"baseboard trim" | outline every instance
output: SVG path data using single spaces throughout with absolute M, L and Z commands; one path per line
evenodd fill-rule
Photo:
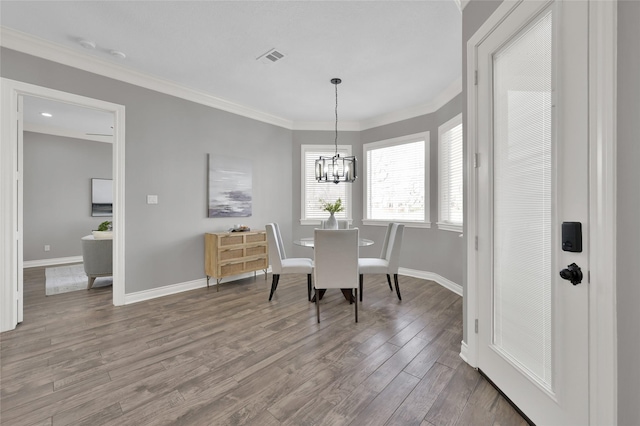
M 454 282 L 436 273 L 405 268 L 399 268 L 399 274 L 413 277 L 433 281 L 437 283 L 460 296 L 463 296 L 463 289 L 461 285 Z
M 465 341 L 461 341 L 461 350 L 459 356 L 468 364 L 469 364 L 468 359 L 468 346 Z
M 162 287 L 125 294 L 125 304 L 131 304 L 153 299 L 183 292 L 205 287 L 207 286 L 206 278 L 202 278 L 196 280 L 164 286 Z M 432 272 L 416 270 L 405 268 L 399 268 L 398 274 L 433 281 L 462 297 L 462 286 L 437 274 Z M 222 284 L 229 282 L 251 277 L 255 274 L 252 272 L 225 278 Z M 211 287 L 216 286 L 216 280 L 212 278 L 209 283 Z M 256 275 L 263 275 L 264 271 L 256 271 Z M 267 273 L 272 272 L 269 267 Z
M 73 256 L 72 257 L 68 257 L 47 259 L 26 261 L 23 262 L 23 268 L 27 268 L 47 266 L 67 264 L 74 263 L 83 263 L 83 256 Z
M 126 294 L 125 292 L 125 305 L 131 304 L 153 299 L 200 288 L 207 286 L 206 278 L 203 278 L 195 280 L 164 286 L 162 287 Z
M 125 295 L 125 305 L 136 303 L 157 298 L 175 294 L 200 288 L 207 287 L 207 282 L 206 278 L 200 278 L 200 279 L 174 284 L 152 289 L 126 294 Z M 251 272 L 225 278 L 221 284 L 224 284 L 228 282 L 253 277 L 255 273 Z M 211 277 L 210 282 L 211 287 L 217 285 L 215 279 Z M 256 271 L 256 275 L 264 275 L 264 271 L 260 270 L 261 271 Z M 267 272 L 270 272 L 270 268 Z

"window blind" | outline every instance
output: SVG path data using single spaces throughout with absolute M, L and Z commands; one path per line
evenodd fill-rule
M 493 211 L 494 216 L 493 291 L 493 344 L 533 375 L 548 389 L 552 389 L 552 278 L 557 272 L 552 269 L 552 214 L 553 188 L 552 173 L 553 155 L 552 90 L 553 84 L 552 17 L 551 11 L 494 56 L 494 177 Z
M 449 224 L 462 225 L 463 221 L 463 133 L 461 117 L 456 117 L 452 126 L 443 126 L 440 136 L 440 144 L 439 148 L 440 154 L 439 186 L 440 192 L 439 222 Z
M 304 192 L 302 218 L 323 220 L 328 218 L 329 213 L 323 210 L 320 199 L 333 204 L 339 197 L 346 210 L 335 214 L 336 218 L 346 219 L 350 218 L 349 209 L 350 183 L 320 183 L 315 180 L 315 161 L 321 156 L 333 156 L 335 153 L 335 147 L 328 148 L 320 147 L 315 147 L 311 145 L 303 147 L 303 190 Z M 342 156 L 347 156 L 351 155 L 349 147 L 339 146 L 338 153 Z
M 420 140 L 379 147 L 365 147 L 367 166 L 367 180 L 366 205 L 367 220 L 425 221 L 425 140 Z

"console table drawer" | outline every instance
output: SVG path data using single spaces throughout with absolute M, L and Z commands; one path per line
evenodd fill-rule
M 230 235 L 225 233 L 219 237 L 219 246 L 222 247 L 236 245 L 240 245 L 244 244 L 244 240 L 243 237 L 244 236 L 239 233 L 236 235 Z
M 237 248 L 235 249 L 231 249 L 221 250 L 219 254 L 219 260 L 221 261 L 233 259 L 243 258 L 244 256 L 244 250 L 241 248 Z
M 247 261 L 245 264 L 245 268 L 247 271 L 251 271 L 259 269 L 267 269 L 268 267 L 267 260 L 266 256 L 265 258 L 256 259 L 251 261 Z
M 247 257 L 250 256 L 266 255 L 267 253 L 267 246 L 265 245 L 261 245 L 259 246 L 247 247 L 245 250 L 245 254 Z
M 245 272 L 244 267 L 244 262 L 238 262 L 225 264 L 220 265 L 220 272 L 219 276 L 224 277 L 232 275 L 236 275 Z

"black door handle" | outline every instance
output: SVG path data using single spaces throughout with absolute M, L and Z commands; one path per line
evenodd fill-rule
M 581 283 L 583 278 L 583 274 L 580 267 L 577 264 L 573 263 L 569 266 L 561 271 L 560 270 L 560 275 L 563 279 L 568 280 L 574 285 Z

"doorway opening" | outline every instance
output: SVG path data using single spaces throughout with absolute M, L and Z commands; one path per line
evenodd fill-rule
M 112 241 L 95 241 L 91 230 L 98 230 L 100 223 L 112 222 L 113 193 L 112 186 L 112 169 L 113 113 L 33 96 L 23 96 L 22 104 L 23 128 L 23 192 L 23 268 L 40 267 L 39 271 L 44 274 L 45 287 L 40 283 L 29 288 L 24 280 L 24 298 L 50 296 L 75 291 L 87 290 L 87 280 L 85 273 L 106 275 L 97 280 L 92 288 L 103 288 L 111 293 L 112 277 L 105 274 L 112 272 Z M 32 270 L 24 273 L 32 277 L 39 275 Z M 89 251 L 89 256 L 84 254 L 84 250 Z
M 2 136 L 0 172 L 2 180 L 0 201 L 5 206 L 0 228 L 2 235 L 0 251 L 1 255 L 2 277 L 0 288 L 2 311 L 0 318 L 0 331 L 12 330 L 23 318 L 23 279 L 25 238 L 24 229 L 25 214 L 24 179 L 24 163 L 25 97 L 28 105 L 33 100 L 62 104 L 68 107 L 88 109 L 103 114 L 108 114 L 112 117 L 111 176 L 113 183 L 113 293 L 112 300 L 114 305 L 123 305 L 125 292 L 124 271 L 124 213 L 125 209 L 124 184 L 125 134 L 124 123 L 125 111 L 124 106 L 16 81 L 2 78 L 2 106 L 3 110 L 2 123 Z

